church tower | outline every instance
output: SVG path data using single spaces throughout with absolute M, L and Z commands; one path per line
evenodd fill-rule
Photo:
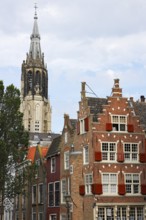
M 33 30 L 30 39 L 31 39 L 29 53 L 27 53 L 26 61 L 25 59 L 22 64 L 21 83 L 21 105 L 20 109 L 23 114 L 24 114 L 23 118 L 24 128 L 30 132 L 41 133 L 47 133 L 51 132 L 51 111 L 50 102 L 48 98 L 48 76 L 47 67 L 44 62 L 44 55 L 41 51 L 40 38 L 40 36 L 38 28 L 36 7 L 35 6 L 35 10 Z

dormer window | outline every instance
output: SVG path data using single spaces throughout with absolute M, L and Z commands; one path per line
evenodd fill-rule
M 115 131 L 123 131 L 121 132 L 126 131 L 127 125 L 126 127 L 127 123 L 127 116 L 123 115 L 112 115 L 112 130 Z

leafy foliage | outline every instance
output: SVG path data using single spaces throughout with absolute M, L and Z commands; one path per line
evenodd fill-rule
M 4 199 L 5 197 L 9 198 L 16 195 L 18 191 L 22 186 L 21 181 L 22 183 L 23 176 L 21 175 L 20 174 L 18 179 L 18 175 L 15 175 L 15 170 L 21 160 L 21 163 L 25 158 L 27 152 L 28 140 L 28 131 L 27 133 L 24 129 L 22 118 L 23 120 L 23 114 L 19 111 L 20 105 L 20 91 L 12 85 L 8 86 L 5 91 L 5 89 L 2 81 L 0 81 L 0 192 Z

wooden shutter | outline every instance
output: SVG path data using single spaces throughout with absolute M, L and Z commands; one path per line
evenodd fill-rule
M 102 153 L 100 152 L 95 152 L 95 161 L 101 161 L 102 159 Z
M 83 196 L 84 194 L 85 196 L 85 185 L 80 185 L 79 188 L 79 194 Z
M 77 121 L 77 133 L 79 136 L 80 132 L 80 121 Z
M 141 153 L 140 152 L 139 157 L 140 162 L 145 163 L 146 161 L 146 153 Z
M 99 194 L 97 195 L 102 194 L 102 184 L 92 184 L 92 193 L 95 194 Z
M 118 153 L 117 158 L 118 163 L 119 162 L 123 162 L 124 160 L 124 154 L 122 153 Z
M 85 131 L 89 131 L 89 118 L 88 117 L 84 119 L 85 125 Z
M 106 123 L 106 131 L 112 131 L 112 123 Z
M 134 132 L 134 126 L 132 124 L 128 124 L 127 126 L 128 132 Z
M 146 184 L 142 184 L 141 187 L 141 194 L 146 195 Z
M 126 191 L 126 189 L 125 184 L 119 184 L 118 187 L 118 191 L 119 195 L 125 195 Z

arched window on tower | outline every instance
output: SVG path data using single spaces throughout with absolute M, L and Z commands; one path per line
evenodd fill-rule
M 31 91 L 32 91 L 32 72 L 30 70 L 27 74 L 27 82 L 28 88 L 28 92 Z
M 45 91 L 46 81 L 45 72 L 43 72 L 42 77 L 42 95 L 45 96 Z
M 40 72 L 38 70 L 36 73 L 35 79 L 35 83 L 36 85 L 40 85 Z

